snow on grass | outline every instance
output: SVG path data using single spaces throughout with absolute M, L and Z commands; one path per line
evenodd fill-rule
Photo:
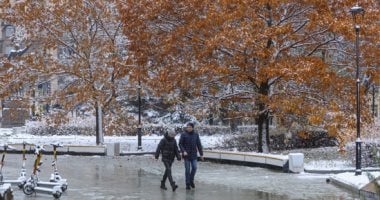
M 95 127 L 95 124 L 96 120 L 94 116 L 89 116 L 87 117 L 70 117 L 68 122 L 61 126 L 74 127 Z M 42 118 L 44 119 L 33 121 L 26 121 L 25 126 L 27 130 L 31 128 L 45 127 L 49 125 L 50 122 L 47 122 L 45 118 Z
M 304 167 L 305 169 L 310 170 L 340 170 L 353 169 L 353 167 L 351 161 L 345 160 L 311 160 L 313 161 L 305 162 Z
M 14 144 L 20 144 L 26 142 L 32 144 L 40 144 L 47 145 L 58 142 L 64 145 L 76 145 L 91 146 L 96 145 L 96 140 L 95 136 L 64 135 L 42 136 L 33 135 L 29 134 L 13 134 L 11 135 L 4 135 L 0 137 L 3 143 Z M 122 152 L 135 152 L 137 149 L 137 136 L 104 136 L 104 144 L 111 143 L 120 143 Z M 142 136 L 142 147 L 143 151 L 147 152 L 151 152 L 155 151 L 157 146 L 159 142 L 164 136 L 152 135 Z M 211 149 L 219 145 L 222 140 L 223 136 L 212 135 L 214 136 L 200 136 L 201 138 L 202 145 L 204 148 Z M 175 136 L 178 143 L 180 137 L 179 135 Z

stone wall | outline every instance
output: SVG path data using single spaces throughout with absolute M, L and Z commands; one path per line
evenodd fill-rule
M 2 104 L 3 102 L 1 125 L 2 128 L 18 127 L 26 125 L 25 124 L 25 120 L 29 118 L 29 109 L 26 102 L 19 100 L 11 100 L 7 101 L 3 101 Z

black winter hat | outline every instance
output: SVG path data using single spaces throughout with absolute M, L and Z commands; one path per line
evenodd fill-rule
M 192 126 L 190 127 L 194 128 L 194 123 L 189 122 L 188 124 L 187 122 L 187 126 Z

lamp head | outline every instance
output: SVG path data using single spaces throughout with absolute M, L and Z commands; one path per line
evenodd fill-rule
M 365 10 L 357 4 L 358 5 L 356 5 L 349 10 L 351 11 L 349 11 L 352 15 L 354 22 L 355 24 L 357 20 L 357 16 L 360 15 L 361 15 L 363 19 L 365 11 Z

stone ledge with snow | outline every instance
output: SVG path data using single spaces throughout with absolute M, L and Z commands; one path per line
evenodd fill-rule
M 229 161 L 243 163 L 259 164 L 266 165 L 274 167 L 279 167 L 282 169 L 287 162 L 288 160 L 288 156 L 286 155 L 264 154 L 266 153 L 244 152 L 234 152 L 230 151 L 214 150 L 205 150 L 204 153 L 204 157 L 208 159 L 223 161 Z
M 327 180 L 328 183 L 329 181 L 334 184 L 341 186 L 359 193 L 359 191 L 360 191 L 372 182 L 380 177 L 380 172 L 364 172 L 363 171 L 361 175 L 355 175 L 355 172 L 347 172 L 343 173 L 337 174 L 330 176 Z

